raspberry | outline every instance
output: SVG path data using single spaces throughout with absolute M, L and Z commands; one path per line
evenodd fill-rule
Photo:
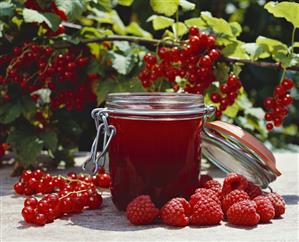
M 251 182 L 248 181 L 248 185 L 246 189 L 245 190 L 250 197 L 250 199 L 253 199 L 258 196 L 262 195 L 262 191 L 260 187 L 258 186 L 257 186 Z
M 204 186 L 204 188 L 212 190 L 215 192 L 216 192 L 217 195 L 220 200 L 222 200 L 223 196 L 222 191 L 222 187 L 220 183 L 221 182 L 219 182 L 215 180 L 209 180 L 209 182 L 208 180 Z
M 137 197 L 132 201 L 128 204 L 126 212 L 127 214 L 127 218 L 132 224 L 137 225 L 151 224 L 157 217 L 159 213 L 159 209 L 156 208 L 154 204 L 151 200 L 150 196 L 146 195 L 142 195 Z
M 212 177 L 208 175 L 201 175 L 199 181 L 199 187 L 201 188 L 205 186 L 203 185 L 205 185 L 207 181 L 212 180 Z
M 234 190 L 238 189 L 239 190 L 245 190 L 247 187 L 248 183 L 247 179 L 243 176 L 239 174 L 234 173 L 228 174 L 228 176 L 224 179 L 222 191 L 225 196 L 227 194 Z
M 189 224 L 189 217 L 191 213 L 191 209 L 189 203 L 183 198 L 173 198 L 173 199 L 167 202 L 162 208 L 160 214 L 162 220 L 164 224 L 170 225 L 173 226 L 183 227 Z
M 190 223 L 194 225 L 212 225 L 219 224 L 220 222 L 223 218 L 223 213 L 221 209 L 221 206 L 214 200 L 213 199 L 206 196 L 202 196 L 197 202 L 194 206 L 193 209 L 192 214 L 190 218 Z
M 214 201 L 221 205 L 221 203 L 218 197 L 217 193 L 210 189 L 203 188 L 199 188 L 195 190 L 195 192 L 191 197 L 189 202 L 191 207 L 193 208 L 194 206 L 200 198 L 204 196 L 212 198 Z
M 228 209 L 234 204 L 243 200 L 246 200 L 251 199 L 245 191 L 238 190 L 234 190 L 225 196 L 224 197 L 222 201 L 222 207 L 224 214 L 226 214 Z
M 273 219 L 275 215 L 275 210 L 270 200 L 270 199 L 265 196 L 258 196 L 253 199 L 257 206 L 257 212 L 260 216 L 260 222 L 266 223 Z
M 278 194 L 274 192 L 273 192 L 266 195 L 268 197 L 272 204 L 275 210 L 275 216 L 276 218 L 281 216 L 281 215 L 285 213 L 285 202 L 283 198 L 283 197 Z
M 236 225 L 255 226 L 258 223 L 260 219 L 260 215 L 258 214 L 256 210 L 257 206 L 254 201 L 248 200 L 244 200 L 234 204 L 228 209 L 227 214 L 228 223 Z

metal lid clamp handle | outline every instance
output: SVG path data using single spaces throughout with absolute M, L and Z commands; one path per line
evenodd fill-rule
M 108 124 L 108 110 L 105 108 L 97 108 L 92 110 L 91 114 L 92 118 L 95 120 L 95 126 L 97 131 L 96 136 L 93 142 L 90 153 L 90 158 L 85 161 L 82 167 L 84 171 L 85 170 L 87 169 L 87 165 L 91 162 L 93 166 L 92 171 L 94 175 L 97 172 L 99 168 L 104 166 L 105 164 L 107 155 L 106 154 L 108 150 L 110 144 L 113 137 L 116 133 L 116 130 L 114 126 Z M 98 145 L 99 139 L 101 134 L 103 134 L 103 141 L 102 150 L 98 155 L 97 149 L 98 151 Z

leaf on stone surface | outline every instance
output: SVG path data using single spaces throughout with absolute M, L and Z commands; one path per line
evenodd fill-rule
M 58 8 L 59 9 L 63 11 L 64 11 L 67 16 L 69 21 L 79 18 L 81 16 L 85 9 L 85 1 L 83 0 L 55 0 L 55 2 Z
M 207 28 L 207 24 L 206 23 L 202 18 L 198 17 L 196 18 L 191 18 L 184 21 L 184 22 L 188 27 L 195 26 L 201 29 L 203 29 Z
M 180 1 L 181 0 L 150 0 L 150 4 L 153 10 L 156 12 L 160 14 L 163 14 L 167 16 L 171 16 L 175 14 L 178 9 Z
M 138 23 L 135 22 L 131 22 L 125 29 L 125 30 L 127 34 L 131 34 L 137 36 L 147 38 L 152 38 L 152 37 L 151 33 L 148 32 L 141 28 L 138 24 Z
M 183 11 L 187 11 L 194 10 L 196 6 L 195 4 L 185 0 L 180 0 L 179 3 L 180 6 L 182 7 Z
M 188 30 L 185 24 L 181 22 L 177 22 L 173 24 L 172 27 L 172 28 L 174 35 L 181 36 L 187 33 Z
M 286 19 L 288 22 L 292 23 L 294 27 L 299 28 L 299 4 L 294 2 L 290 2 L 284 1 L 286 2 L 279 2 L 281 3 L 275 2 L 268 2 L 264 7 L 267 11 L 275 16 L 275 17 L 282 18 Z
M 245 43 L 247 44 L 243 44 L 242 48 L 244 48 L 246 52 L 250 56 L 252 60 L 256 60 L 260 58 L 266 58 L 270 56 L 269 51 L 269 49 L 267 45 L 265 44 L 249 43 Z
M 135 0 L 119 0 L 116 2 L 120 5 L 125 6 L 131 6 L 134 1 Z
M 231 26 L 227 21 L 221 18 L 218 18 L 212 17 L 210 12 L 203 11 L 205 12 L 201 12 L 201 18 L 203 18 L 206 22 L 208 25 L 208 26 L 212 28 L 214 32 L 219 33 L 225 33 L 226 35 L 233 36 L 233 34 Z
M 0 18 L 3 17 L 11 17 L 14 13 L 14 5 L 12 3 L 8 2 L 0 2 Z
M 51 13 L 41 13 L 35 10 L 24 8 L 23 13 L 23 17 L 25 22 L 32 23 L 46 23 L 48 26 L 52 31 L 56 31 L 57 30 L 59 25 L 61 22 L 61 20 L 58 15 Z
M 58 142 L 57 134 L 53 132 L 45 131 L 47 132 L 43 132 L 39 134 L 39 138 L 42 140 L 45 147 L 53 152 L 56 150 Z
M 20 102 L 18 101 L 19 102 L 12 103 L 10 102 L 0 106 L 0 123 L 7 124 L 12 122 L 18 118 L 22 113 L 22 106 Z
M 152 22 L 152 23 L 154 30 L 159 30 L 167 28 L 171 26 L 174 22 L 174 20 L 170 18 L 162 16 L 154 15 L 153 15 L 147 19 L 147 22 Z
M 269 50 L 272 54 L 280 52 L 286 54 L 288 53 L 288 46 L 283 43 L 277 40 L 269 38 L 263 36 L 259 36 L 256 40 L 256 43 L 259 44 L 264 44 L 268 46 Z

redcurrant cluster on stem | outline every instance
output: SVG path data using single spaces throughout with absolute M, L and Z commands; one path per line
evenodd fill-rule
M 211 93 L 210 97 L 211 101 L 215 103 L 219 103 L 219 106 L 216 111 L 215 114 L 216 117 L 221 117 L 223 111 L 224 111 L 228 108 L 226 107 L 233 105 L 238 95 L 238 93 L 242 85 L 240 80 L 239 79 L 236 75 L 233 74 L 228 76 L 227 82 L 221 85 L 220 86 L 220 94 L 216 92 Z
M 269 97 L 264 100 L 264 106 L 267 111 L 265 114 L 266 126 L 266 127 L 270 132 L 274 127 L 279 127 L 288 114 L 288 106 L 292 104 L 293 100 L 292 96 L 288 93 L 294 86 L 294 82 L 290 79 L 286 78 L 282 80 L 281 84 L 275 87 L 273 94 L 273 97 Z
M 43 46 L 32 43 L 26 43 L 21 47 L 14 47 L 12 56 L 7 54 L 0 56 L 0 63 L 4 66 L 5 74 L 0 76 L 0 85 L 7 87 L 11 84 L 18 84 L 24 93 L 29 93 L 34 101 L 38 101 L 39 97 L 36 91 L 40 89 L 47 88 L 51 90 L 51 106 L 53 110 L 64 107 L 69 111 L 73 109 L 81 111 L 86 104 L 94 102 L 97 99 L 92 89 L 94 81 L 99 79 L 99 75 L 90 74 L 86 74 L 86 69 L 91 57 L 87 49 L 81 49 L 74 47 L 69 49 L 63 53 L 56 53 L 51 47 Z M 11 100 L 7 92 L 4 95 L 6 101 Z
M 221 52 L 217 47 L 215 37 L 206 33 L 202 32 L 196 27 L 189 27 L 189 38 L 182 47 L 171 47 L 173 48 L 162 47 L 158 48 L 157 55 L 148 52 L 144 57 L 145 65 L 144 69 L 140 72 L 139 77 L 142 83 L 143 87 L 147 88 L 151 87 L 154 82 L 161 79 L 166 79 L 173 87 L 174 91 L 178 91 L 179 87 L 175 81 L 176 77 L 178 76 L 188 81 L 183 88 L 185 92 L 192 93 L 203 94 L 204 92 L 215 79 L 215 76 L 213 72 L 213 65 L 221 56 Z
M 67 16 L 64 11 L 60 10 L 57 6 L 55 2 L 53 2 L 49 3 L 46 7 L 43 7 L 39 5 L 38 1 L 34 0 L 27 0 L 25 3 L 25 7 L 31 9 L 44 13 L 46 12 L 53 13 L 57 15 L 58 15 L 62 22 L 63 21 L 67 21 Z M 53 37 L 64 33 L 65 31 L 65 29 L 63 25 L 61 24 L 59 25 L 57 30 L 55 32 L 50 29 L 47 24 L 43 24 L 43 28 L 44 26 L 47 30 L 46 35 L 50 37 Z
M 60 176 L 52 176 L 40 170 L 25 170 L 20 178 L 20 181 L 14 185 L 14 189 L 17 194 L 23 194 L 28 196 L 24 202 L 24 207 L 22 210 L 22 216 L 27 223 L 32 223 L 38 225 L 43 225 L 52 222 L 56 219 L 66 214 L 79 213 L 86 209 L 97 209 L 101 207 L 102 202 L 102 198 L 97 190 L 97 186 L 103 188 L 108 188 L 110 185 L 110 177 L 102 167 L 95 176 L 91 177 L 90 175 L 78 174 L 72 172 L 68 173 L 66 177 Z M 42 198 L 39 200 L 32 194 L 43 194 Z

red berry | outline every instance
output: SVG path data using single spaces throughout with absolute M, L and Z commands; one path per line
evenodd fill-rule
M 227 83 L 225 83 L 220 86 L 220 91 L 223 93 L 229 93 L 230 92 L 230 88 Z
M 189 217 L 191 213 L 191 209 L 189 203 L 183 198 L 173 198 L 173 199 L 167 202 L 162 208 L 160 213 L 161 219 L 164 224 L 173 226 L 182 227 L 187 226 L 189 223 Z
M 293 88 L 294 87 L 294 83 L 293 80 L 286 78 L 282 81 L 281 85 L 285 90 L 289 90 Z
M 24 192 L 24 188 L 23 183 L 19 182 L 14 185 L 14 189 L 16 193 L 22 195 Z
M 28 182 L 30 179 L 31 178 L 33 177 L 33 174 L 31 170 L 25 170 L 22 174 L 21 178 L 22 182 Z
M 42 170 L 38 169 L 34 171 L 33 172 L 33 177 L 38 180 L 40 180 L 44 174 L 44 172 Z
M 46 216 L 44 214 L 40 213 L 39 212 L 33 220 L 33 223 L 37 225 L 42 226 L 46 224 L 47 220 Z
M 212 177 L 206 174 L 207 175 L 200 175 L 199 183 L 199 187 L 201 188 L 205 186 L 203 185 L 205 185 L 207 181 L 212 180 Z
M 201 197 L 206 196 L 211 198 L 216 202 L 221 205 L 220 199 L 218 197 L 217 193 L 214 191 L 210 189 L 203 188 L 199 188 L 195 190 L 194 194 L 190 197 L 190 201 L 189 202 L 191 207 L 193 208 L 194 206 Z
M 212 49 L 209 53 L 208 55 L 209 55 L 212 61 L 214 61 L 218 60 L 221 56 L 221 55 L 220 51 L 216 49 Z
M 275 217 L 277 218 L 284 214 L 285 212 L 285 202 L 283 198 L 283 197 L 278 194 L 274 192 L 267 194 L 267 196 L 271 202 L 275 210 Z
M 96 181 L 97 186 L 98 186 L 102 188 L 109 188 L 110 184 L 110 176 L 107 174 L 98 174 L 97 177 L 97 183 Z
M 223 212 L 222 212 L 220 204 L 211 198 L 207 196 L 202 196 L 196 203 L 193 208 L 192 213 L 190 219 L 190 224 L 197 225 L 215 225 L 220 223 L 223 218 Z
M 49 208 L 48 202 L 45 200 L 40 200 L 37 205 L 38 212 L 41 213 L 46 214 L 48 212 Z
M 22 210 L 22 215 L 24 219 L 27 223 L 32 223 L 34 221 L 35 213 L 34 208 L 33 208 L 29 206 L 25 206 Z
M 224 213 L 226 214 L 227 210 L 234 204 L 238 202 L 244 200 L 246 200 L 251 199 L 245 191 L 237 190 L 233 190 L 223 198 L 222 203 L 222 208 Z
M 165 59 L 167 55 L 168 51 L 168 49 L 164 47 L 162 47 L 158 49 L 158 55 L 161 59 Z
M 265 196 L 258 196 L 253 199 L 257 206 L 257 212 L 260 216 L 260 222 L 267 223 L 272 219 L 274 218 L 275 214 L 275 210 L 270 200 L 270 199 Z
M 237 85 L 240 80 L 239 80 L 237 76 L 233 74 L 234 75 L 230 75 L 227 80 L 227 83 L 229 87 L 233 87 Z
M 225 196 L 227 194 L 234 190 L 238 189 L 239 190 L 245 190 L 247 187 L 248 183 L 247 179 L 243 176 L 239 174 L 233 173 L 229 173 L 225 179 L 224 179 L 222 191 Z
M 24 207 L 31 206 L 29 207 L 36 208 L 38 204 L 38 200 L 34 197 L 29 197 L 25 199 L 24 203 Z
M 291 96 L 288 94 L 286 94 L 282 99 L 282 104 L 286 106 L 290 105 L 291 103 L 292 105 L 293 100 L 292 96 Z
M 216 44 L 216 40 L 215 37 L 210 35 L 209 37 L 208 35 L 207 43 L 207 47 L 210 49 L 214 48 Z
M 286 93 L 286 91 L 282 86 L 278 85 L 280 86 L 276 86 L 273 93 L 274 97 L 280 97 L 285 95 Z
M 212 66 L 212 61 L 209 55 L 204 55 L 200 60 L 199 62 L 200 66 L 204 67 L 209 68 Z
M 191 36 L 189 40 L 189 43 L 190 47 L 189 47 L 191 52 L 193 52 L 193 53 L 198 51 L 200 48 L 201 42 L 198 36 Z
M 282 118 L 280 117 L 275 117 L 273 121 L 275 127 L 279 127 L 282 123 Z
M 275 106 L 275 102 L 273 98 L 269 97 L 265 99 L 264 102 L 264 107 L 269 110 L 269 109 L 273 109 Z
M 215 180 L 210 180 L 206 182 L 204 186 L 204 188 L 214 190 L 212 191 L 216 192 L 217 195 L 220 200 L 222 200 L 223 195 L 222 192 L 222 187 L 220 183 L 221 182 L 219 182 Z
M 273 119 L 273 114 L 268 112 L 266 113 L 265 114 L 265 120 L 268 121 L 272 121 Z
M 262 195 L 262 191 L 260 187 L 256 185 L 251 182 L 248 181 L 248 185 L 246 189 L 245 188 L 245 192 L 250 196 L 250 199 L 253 199 L 258 196 Z
M 134 200 L 129 203 L 126 210 L 127 218 L 130 222 L 131 223 L 135 225 L 140 225 L 151 224 L 157 217 L 159 213 L 159 209 L 155 207 L 155 206 L 151 200 L 150 196 L 146 195 L 137 196 Z
M 269 131 L 271 131 L 273 128 L 273 124 L 271 123 L 267 123 L 266 125 L 266 129 Z
M 152 65 L 156 64 L 157 60 L 156 57 L 151 54 L 152 53 L 147 53 L 144 57 L 144 61 L 152 66 Z
M 189 28 L 189 34 L 190 36 L 195 35 L 199 35 L 199 29 L 197 27 L 193 26 Z
M 255 226 L 258 223 L 260 219 L 260 215 L 258 214 L 256 210 L 257 206 L 254 201 L 248 200 L 244 200 L 234 204 L 228 209 L 227 214 L 228 223 L 236 225 Z
M 215 103 L 216 103 L 220 102 L 221 98 L 221 96 L 217 93 L 212 93 L 210 96 L 211 101 Z

